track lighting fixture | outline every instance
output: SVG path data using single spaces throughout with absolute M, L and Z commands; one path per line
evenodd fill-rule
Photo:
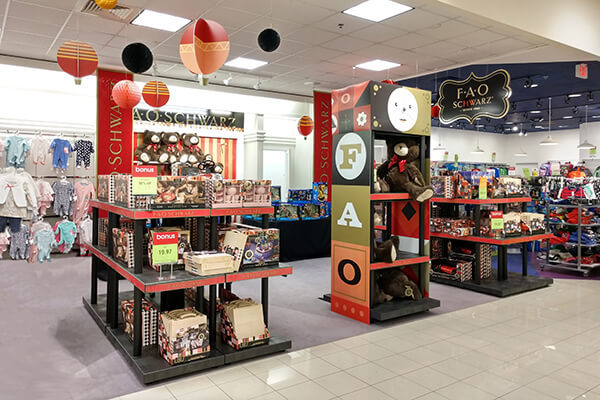
M 578 113 L 578 107 L 576 106 L 574 107 L 573 107 L 572 111 L 573 115 L 577 115 Z
M 592 92 L 590 91 L 587 96 L 589 102 L 590 101 L 594 101 L 594 96 Z
M 564 99 L 565 104 L 571 104 L 571 98 L 569 96 L 565 96 L 565 101 Z
M 531 88 L 532 84 L 532 80 L 529 78 L 527 78 L 524 83 L 524 88 Z
M 227 86 L 229 86 L 230 83 L 233 78 L 231 74 L 229 74 L 229 76 L 223 80 L 223 83 Z
M 543 106 L 542 100 L 540 99 L 538 99 L 536 103 L 536 108 L 542 108 Z
M 262 83 L 259 79 L 253 86 L 254 89 L 256 90 L 260 90 L 261 88 Z
M 515 102 L 513 102 L 512 101 L 511 106 L 512 111 L 516 111 L 517 107 L 517 103 Z

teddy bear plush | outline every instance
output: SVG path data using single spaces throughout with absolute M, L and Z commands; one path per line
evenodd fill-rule
M 194 134 L 183 134 L 182 139 L 181 137 L 183 148 L 180 160 L 183 163 L 188 163 L 192 165 L 195 165 L 199 163 L 203 160 L 204 156 L 200 147 L 199 146 L 199 138 Z
M 431 186 L 427 185 L 423 176 L 415 164 L 420 155 L 418 143 L 412 139 L 404 138 L 400 140 L 387 140 L 388 160 L 377 168 L 377 181 L 374 186 L 375 192 L 408 192 L 415 201 L 422 202 L 428 200 L 433 196 L 434 192 Z
M 390 268 L 382 271 L 378 283 L 382 292 L 395 298 L 405 298 L 409 297 L 415 300 L 419 300 L 423 298 L 418 286 L 403 273 L 400 268 Z
M 165 152 L 168 156 L 166 163 L 172 164 L 178 161 L 181 155 L 180 151 L 178 148 L 180 137 L 179 133 L 175 132 L 170 132 L 166 133 L 164 131 L 161 135 L 161 147 L 159 150 L 160 155 L 158 156 L 163 160 Z
M 374 257 L 375 261 L 380 262 L 391 263 L 396 260 L 397 255 L 397 251 L 399 244 L 399 239 L 397 236 L 393 236 L 388 240 L 381 243 L 375 243 L 374 248 Z
M 153 132 L 146 130 L 143 136 L 143 143 L 139 145 L 136 149 L 134 154 L 137 160 L 141 161 L 143 163 L 147 163 L 151 161 L 157 161 L 159 156 L 158 152 L 161 141 L 161 137 L 159 133 Z

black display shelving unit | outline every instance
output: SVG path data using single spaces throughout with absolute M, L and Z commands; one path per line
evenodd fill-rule
M 273 213 L 273 207 L 219 209 L 134 210 L 94 199 L 91 203 L 93 210 L 93 243 L 83 245 L 92 254 L 91 292 L 89 296 L 84 296 L 82 300 L 86 309 L 109 340 L 121 353 L 142 382 L 146 384 L 291 349 L 291 340 L 277 336 L 270 330 L 270 339 L 268 343 L 240 350 L 236 350 L 221 341 L 217 334 L 217 287 L 226 287 L 230 289 L 232 284 L 239 281 L 261 279 L 261 299 L 265 323 L 268 327 L 269 277 L 292 275 L 292 267 L 284 264 L 242 270 L 232 273 L 207 276 L 198 276 L 185 271 L 174 271 L 173 276 L 164 276 L 152 269 L 143 265 L 143 243 L 146 220 L 160 218 L 197 218 L 199 228 L 196 243 L 191 244 L 195 250 L 205 249 L 205 223 L 209 224 L 209 249 L 217 249 L 217 217 L 228 217 L 236 215 L 263 214 L 263 225 L 268 224 L 268 215 Z M 211 350 L 209 355 L 201 359 L 172 366 L 161 357 L 157 345 L 142 347 L 142 299 L 149 301 L 161 312 L 172 309 L 174 304 L 181 304 L 184 300 L 183 289 L 196 288 L 195 309 L 207 315 Z M 120 217 L 125 217 L 134 220 L 134 268 L 129 268 L 113 256 L 112 240 L 108 234 L 107 247 L 98 246 L 98 223 L 100 210 L 108 213 L 108 232 L 119 226 Z M 120 301 L 134 299 L 134 338 L 133 343 L 124 332 L 119 311 Z M 107 291 L 105 295 L 98 294 L 98 272 L 103 266 L 108 270 Z M 133 292 L 119 292 L 119 277 L 126 279 L 134 286 Z M 208 301 L 204 301 L 205 287 L 209 289 Z

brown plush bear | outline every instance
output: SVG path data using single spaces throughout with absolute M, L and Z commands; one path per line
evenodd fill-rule
M 419 158 L 420 153 L 419 146 L 416 141 L 407 138 L 400 141 L 387 140 L 388 160 L 377 168 L 377 180 L 375 187 L 375 192 L 408 192 L 415 201 L 422 202 L 428 200 L 433 196 L 434 192 L 431 186 L 427 185 L 423 176 L 415 163 Z
M 196 165 L 202 161 L 204 157 L 203 153 L 199 145 L 199 138 L 194 134 L 184 134 L 182 137 L 182 141 L 183 149 L 181 153 L 181 157 L 180 161 L 183 163 L 188 163 L 192 165 Z
M 374 250 L 375 253 L 374 256 L 375 261 L 380 262 L 391 263 L 396 260 L 399 243 L 399 239 L 397 236 L 393 236 L 388 240 L 379 244 L 375 243 Z
M 391 268 L 382 271 L 378 282 L 380 286 L 381 291 L 388 295 L 398 298 L 403 298 L 410 297 L 415 300 L 419 300 L 423 298 L 418 286 L 403 273 L 400 268 Z
M 181 155 L 180 151 L 178 147 L 180 137 L 179 133 L 175 132 L 170 132 L 166 133 L 164 131 L 161 135 L 161 148 L 159 151 L 161 160 L 165 152 L 168 154 L 168 158 L 166 162 L 171 164 L 176 163 L 179 159 Z
M 146 130 L 143 137 L 143 143 L 139 145 L 136 149 L 134 154 L 136 158 L 143 163 L 147 163 L 151 161 L 157 161 L 159 157 L 159 148 L 161 140 L 161 137 L 159 133 L 153 132 Z

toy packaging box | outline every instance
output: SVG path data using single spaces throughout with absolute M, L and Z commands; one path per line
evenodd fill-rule
M 476 244 L 472 242 L 448 241 L 448 253 L 451 260 L 458 260 L 475 262 L 477 258 L 476 249 Z M 479 249 L 480 277 L 482 279 L 486 279 L 491 276 L 492 266 L 492 246 L 488 244 L 480 244 Z
M 191 308 L 187 308 L 160 313 L 159 318 L 158 337 L 159 351 L 161 356 L 171 365 L 178 364 L 206 357 L 210 353 L 209 332 L 207 322 L 207 316 Z
M 184 254 L 185 264 L 185 270 L 193 274 L 203 276 L 230 273 L 234 272 L 233 259 L 231 255 L 224 253 L 218 253 L 214 251 L 200 251 L 196 252 L 187 252 Z
M 243 207 L 256 207 L 271 206 L 271 180 L 245 180 L 243 187 Z
M 271 186 L 271 199 L 272 203 L 277 203 L 281 202 L 281 186 Z
M 328 201 L 328 186 L 326 182 L 313 182 L 312 197 L 312 201 L 319 202 L 324 202 Z
M 112 197 L 115 204 L 121 205 L 129 208 L 142 209 L 149 208 L 154 200 L 154 196 L 142 195 L 133 195 L 133 178 L 131 175 L 123 174 L 112 176 L 112 181 L 113 193 Z
M 305 201 L 310 202 L 314 199 L 312 199 L 313 190 L 311 189 L 289 189 L 288 192 L 288 202 L 296 202 Z
M 238 271 L 242 265 L 243 257 L 244 250 L 246 245 L 247 237 L 245 234 L 236 229 L 225 232 L 222 244 L 219 244 L 219 251 L 231 255 L 233 260 L 233 267 L 234 271 Z
M 159 176 L 157 186 L 157 195 L 154 200 L 152 207 L 157 209 L 198 208 L 206 208 L 208 205 L 208 197 L 210 190 L 210 186 L 207 179 L 201 176 L 192 176 L 188 177 L 182 176 Z
M 114 258 L 126 264 L 126 268 L 134 268 L 134 235 L 132 230 L 127 229 L 113 228 L 112 237 L 113 242 L 113 246 Z
M 113 187 L 113 175 L 99 175 L 97 179 L 98 179 L 97 188 L 97 199 L 101 201 L 112 203 L 114 202 L 113 196 L 114 192 Z
M 142 298 L 142 346 L 149 346 L 157 343 L 158 311 L 153 305 L 146 300 Z M 121 308 L 124 324 L 124 331 L 133 342 L 134 330 L 134 318 L 133 314 L 134 310 L 134 300 L 125 300 L 121 302 Z
M 234 208 L 243 206 L 243 180 L 234 180 L 230 179 L 220 180 L 211 180 L 212 186 L 212 194 L 210 203 L 212 208 Z
M 185 264 L 184 253 L 192 251 L 190 230 L 174 227 L 162 227 L 160 228 L 154 228 L 149 231 L 148 240 L 148 262 L 153 269 L 160 271 L 160 265 L 153 265 L 152 261 L 153 241 L 153 233 L 178 232 L 178 261 L 174 269 L 183 269 Z
M 246 242 L 244 248 L 242 264 L 244 268 L 259 267 L 264 265 L 278 263 L 280 252 L 280 236 L 279 229 L 271 228 L 265 229 L 253 228 L 241 231 L 246 237 Z
M 522 196 L 522 183 L 521 179 L 517 178 L 507 177 L 500 177 L 498 180 L 501 185 L 506 189 L 506 197 L 517 197 Z
M 276 217 L 278 220 L 289 221 L 299 220 L 298 206 L 286 203 L 279 203 L 276 208 Z
M 431 260 L 431 275 L 435 277 L 462 282 L 467 281 L 472 279 L 472 262 L 468 261 L 463 261 L 440 258 L 438 259 Z
M 545 215 L 537 213 L 530 213 L 522 212 L 521 217 L 522 229 L 523 233 L 534 234 L 543 234 L 545 231 L 545 222 L 544 224 Z
M 330 216 L 331 212 L 331 203 L 329 202 L 323 202 L 319 203 L 320 210 L 320 214 L 321 218 L 326 218 Z
M 520 213 L 511 212 L 503 215 L 504 223 L 504 233 L 505 237 L 509 237 L 520 236 L 522 235 L 521 224 L 521 217 Z
M 319 204 L 318 204 L 307 203 L 300 206 L 299 205 L 300 211 L 300 219 L 305 220 L 312 220 L 319 219 L 321 216 L 321 208 Z
M 254 346 L 265 344 L 269 342 L 270 335 L 268 330 L 264 323 L 263 312 L 262 305 L 257 303 L 250 299 L 237 299 L 220 303 L 218 307 L 221 317 L 221 330 L 223 341 L 232 347 L 237 350 Z
M 450 199 L 455 197 L 454 176 L 435 176 L 431 178 L 431 185 L 434 189 L 435 197 L 446 198 Z

